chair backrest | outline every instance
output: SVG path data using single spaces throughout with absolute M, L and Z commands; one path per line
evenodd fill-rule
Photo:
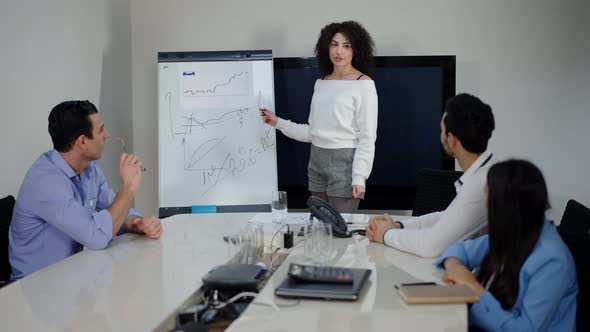
M 11 272 L 11 268 L 9 260 L 8 251 L 9 242 L 8 238 L 8 234 L 13 211 L 15 203 L 15 198 L 9 195 L 2 199 L 0 199 L 0 280 L 5 281 L 10 279 Z
M 416 194 L 412 216 L 419 216 L 433 212 L 442 211 L 446 209 L 456 195 L 456 191 L 454 182 L 460 178 L 463 173 L 458 171 L 454 171 L 424 168 L 419 171 L 417 175 L 417 181 Z
M 568 247 L 575 261 L 578 278 L 579 291 L 577 299 L 577 316 L 576 323 L 578 331 L 590 331 L 590 320 L 587 313 L 590 312 L 590 214 L 590 209 L 574 200 L 568 201 L 560 224 L 558 230 L 562 238 Z
M 561 222 L 559 226 L 560 232 L 564 232 L 570 234 L 587 234 L 590 230 L 590 209 L 578 202 L 572 199 L 567 202 L 566 208 L 562 217 Z

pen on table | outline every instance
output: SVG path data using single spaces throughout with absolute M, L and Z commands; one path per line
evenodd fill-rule
M 115 137 L 115 140 L 119 141 L 121 143 L 122 147 L 123 153 L 127 153 L 125 145 L 125 141 L 123 137 Z M 147 170 L 145 167 L 141 167 L 141 171 L 144 172 L 148 171 Z
M 406 283 L 396 284 L 393 286 L 397 289 L 402 286 L 413 286 L 430 285 L 436 285 L 436 283 L 434 282 L 416 282 L 414 283 Z

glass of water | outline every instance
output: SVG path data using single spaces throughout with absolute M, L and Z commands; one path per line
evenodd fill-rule
M 329 265 L 333 254 L 332 229 L 331 225 L 323 222 L 314 222 L 308 224 L 306 229 L 305 240 L 304 253 L 310 263 L 317 265 Z
M 273 193 L 271 206 L 272 208 L 272 213 L 273 223 L 283 223 L 287 218 L 287 191 L 277 191 Z

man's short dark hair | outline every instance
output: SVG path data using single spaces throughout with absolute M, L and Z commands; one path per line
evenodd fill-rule
M 75 141 L 80 135 L 84 135 L 91 139 L 93 138 L 92 131 L 92 123 L 89 117 L 91 114 L 98 113 L 97 107 L 88 101 L 66 101 L 59 104 L 52 109 L 48 118 L 48 130 L 52 140 L 54 147 L 57 151 L 64 152 L 71 150 Z
M 444 122 L 446 131 L 445 134 L 451 133 L 456 136 L 466 150 L 473 153 L 483 153 L 487 148 L 488 142 L 495 127 L 495 122 L 491 107 L 473 95 L 462 93 L 449 99 L 446 104 Z

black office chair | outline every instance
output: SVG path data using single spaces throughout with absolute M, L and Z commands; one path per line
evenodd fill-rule
M 417 185 L 413 211 L 411 216 L 419 216 L 433 212 L 442 211 L 446 209 L 456 195 L 456 191 L 454 182 L 460 178 L 464 172 L 425 168 L 419 171 L 417 175 Z
M 574 200 L 569 200 L 565 210 L 560 224 L 558 230 L 562 238 L 568 247 L 575 261 L 578 279 L 579 291 L 577 298 L 577 317 L 576 319 L 577 331 L 590 331 L 590 320 L 587 313 L 590 312 L 590 213 L 590 209 Z
M 9 242 L 8 237 L 9 229 L 15 202 L 15 198 L 9 195 L 2 199 L 0 199 L 0 288 L 9 283 L 10 283 L 11 268 L 9 260 L 8 251 Z

